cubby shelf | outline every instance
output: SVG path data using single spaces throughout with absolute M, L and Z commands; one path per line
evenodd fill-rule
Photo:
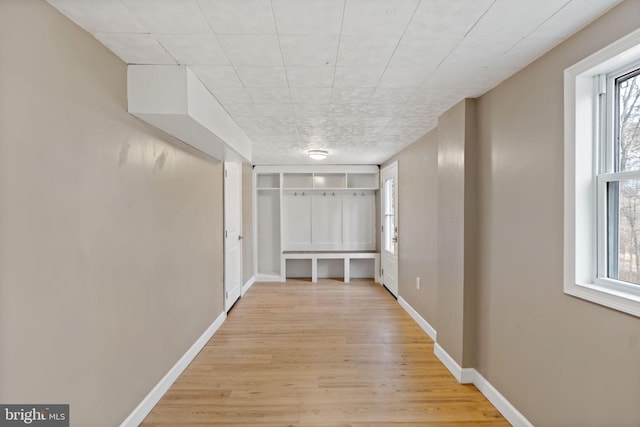
M 255 256 L 257 280 L 272 280 L 279 277 L 283 280 L 286 276 L 286 263 L 282 263 L 282 250 L 321 250 L 338 251 L 343 250 L 358 251 L 375 249 L 375 193 L 379 186 L 379 167 L 372 165 L 326 165 L 317 167 L 303 166 L 258 166 L 254 167 L 256 249 Z

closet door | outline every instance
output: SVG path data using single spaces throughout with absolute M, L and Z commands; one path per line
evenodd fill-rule
M 312 210 L 311 197 L 297 195 L 299 196 L 284 196 L 283 228 L 284 238 L 283 250 L 305 250 L 310 248 L 312 243 L 311 234 Z
M 375 250 L 375 197 L 370 195 L 343 196 L 343 245 L 345 250 Z
M 314 248 L 322 250 L 342 249 L 342 231 L 343 227 L 342 220 L 342 198 L 338 196 L 319 196 L 313 197 L 312 206 L 312 241 Z

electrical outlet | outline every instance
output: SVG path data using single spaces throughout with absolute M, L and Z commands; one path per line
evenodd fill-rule
M 421 288 L 421 281 L 420 277 L 417 277 L 416 280 L 416 289 L 420 290 Z

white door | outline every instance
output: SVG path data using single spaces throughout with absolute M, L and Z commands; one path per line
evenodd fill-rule
M 241 164 L 233 162 L 224 162 L 224 225 L 225 229 L 224 250 L 224 291 L 225 311 L 229 311 L 233 305 L 239 298 L 241 294 L 242 280 L 242 237 L 241 233 L 242 215 L 242 185 Z
M 381 265 L 381 276 L 382 282 L 385 286 L 394 296 L 398 297 L 398 195 L 397 186 L 398 172 L 397 161 L 381 170 L 381 208 L 382 206 L 381 219 L 382 225 L 381 230 L 382 234 L 381 243 L 382 248 Z

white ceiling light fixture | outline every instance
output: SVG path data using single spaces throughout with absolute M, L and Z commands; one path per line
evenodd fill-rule
M 324 150 L 309 150 L 307 153 L 311 159 L 316 160 L 322 160 L 326 159 L 328 155 L 328 151 Z

